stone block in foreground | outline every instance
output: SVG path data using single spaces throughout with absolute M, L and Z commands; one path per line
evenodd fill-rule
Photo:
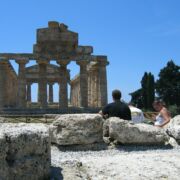
M 1 123 L 0 126 L 0 179 L 3 180 L 32 180 L 40 180 L 49 179 L 50 171 L 50 144 L 49 131 L 44 124 L 33 124 L 17 123 L 19 124 L 11 123 Z
M 151 125 L 140 123 L 142 124 L 134 124 L 130 121 L 123 120 L 115 117 L 113 117 L 106 120 L 103 127 L 103 138 L 106 143 L 110 143 L 111 141 L 115 141 L 124 144 L 132 144 L 151 145 L 157 145 L 164 144 L 169 141 L 169 137 L 166 133 L 164 129 L 160 128 Z
M 59 115 L 50 127 L 50 130 L 51 142 L 55 143 L 59 145 L 74 145 L 89 144 L 101 142 L 103 141 L 102 134 L 103 120 L 100 114 L 67 114 L 65 115 Z
M 171 136 L 180 144 L 180 115 L 175 116 L 173 119 L 172 118 L 169 124 L 168 125 L 167 129 L 167 133 Z

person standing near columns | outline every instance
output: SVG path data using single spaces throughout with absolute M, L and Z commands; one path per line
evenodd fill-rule
M 76 62 L 80 67 L 80 106 L 83 107 L 88 107 L 88 79 L 87 68 L 87 64 L 90 62 L 87 60 L 79 60 Z
M 68 81 L 68 76 L 67 65 L 68 65 L 70 61 L 68 60 L 58 60 L 57 63 L 61 66 L 59 67 L 61 80 L 60 82 L 59 97 L 59 107 L 62 108 L 67 108 L 68 106 L 68 89 L 67 85 Z
M 28 59 L 26 58 L 18 58 L 20 59 L 16 59 L 16 63 L 20 64 L 19 65 L 18 76 L 18 89 L 17 100 L 17 104 L 18 108 L 25 108 L 26 106 L 26 87 L 25 66 L 27 62 L 28 64 Z

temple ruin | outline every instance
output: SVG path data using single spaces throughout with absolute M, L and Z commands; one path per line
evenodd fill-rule
M 92 108 L 102 107 L 107 104 L 107 80 L 106 67 L 109 63 L 106 56 L 93 55 L 93 46 L 82 46 L 78 44 L 78 33 L 70 31 L 65 24 L 52 21 L 50 21 L 47 28 L 43 28 L 37 29 L 37 40 L 33 47 L 33 53 L 0 53 L 0 109 L 13 108 L 24 109 L 29 107 L 26 105 L 31 103 L 31 85 L 34 83 L 38 83 L 38 104 L 41 109 L 47 109 L 50 103 L 53 103 L 53 83 L 59 83 L 59 108 L 77 107 Z M 70 70 L 66 67 L 71 61 L 75 61 L 80 68 L 80 72 L 73 78 L 70 77 Z M 18 75 L 9 60 L 14 60 L 18 65 Z M 33 59 L 37 64 L 26 68 L 27 63 Z M 70 86 L 70 97 L 68 97 L 68 83 Z M 58 65 L 51 64 L 50 61 L 56 61 Z

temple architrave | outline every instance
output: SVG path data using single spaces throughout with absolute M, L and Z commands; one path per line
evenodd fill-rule
M 47 109 L 53 102 L 53 85 L 57 82 L 59 85 L 59 108 L 80 107 L 88 108 L 86 107 L 94 108 L 101 107 L 107 104 L 107 80 L 106 67 L 109 63 L 106 56 L 97 55 L 92 55 L 93 51 L 93 46 L 82 46 L 78 44 L 78 33 L 70 31 L 65 24 L 52 21 L 50 21 L 47 28 L 37 29 L 37 40 L 33 47 L 33 53 L 0 53 L 0 109 L 11 108 L 17 108 L 22 109 L 27 108 L 27 104 L 31 104 L 31 85 L 34 83 L 38 83 L 38 104 L 41 109 Z M 80 72 L 75 77 L 71 79 L 70 74 L 70 70 L 66 67 L 71 61 L 75 61 L 80 68 Z M 18 64 L 18 73 L 16 73 L 10 61 L 13 60 Z M 29 61 L 35 60 L 36 65 L 26 67 Z M 49 63 L 52 61 L 56 61 L 57 65 Z M 70 94 L 68 91 L 68 83 L 70 86 Z M 69 93 L 70 97 L 68 97 Z

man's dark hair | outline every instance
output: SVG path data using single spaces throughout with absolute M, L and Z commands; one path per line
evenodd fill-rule
M 120 100 L 121 98 L 121 92 L 118 90 L 113 90 L 112 92 L 112 96 L 114 100 Z

